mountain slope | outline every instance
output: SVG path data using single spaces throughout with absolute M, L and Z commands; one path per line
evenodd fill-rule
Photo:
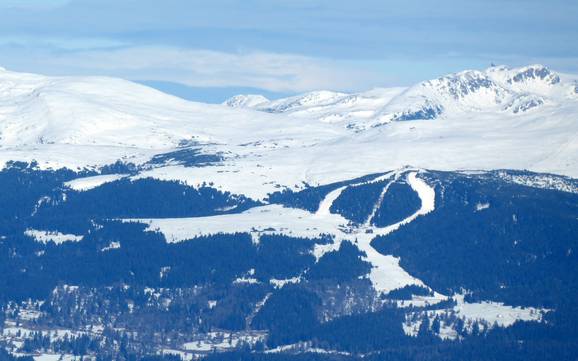
M 122 159 L 138 163 L 146 162 L 156 154 L 173 150 L 184 144 L 210 144 L 231 145 L 255 142 L 266 142 L 285 137 L 295 130 L 280 117 L 263 114 L 256 116 L 252 111 L 234 110 L 226 107 L 186 101 L 138 84 L 119 79 L 98 77 L 48 77 L 31 74 L 16 73 L 3 70 L 0 74 L 0 152 L 3 160 L 37 160 L 41 165 L 77 167 L 104 165 Z M 294 125 L 305 144 L 311 141 L 311 137 L 320 137 L 329 132 L 319 126 L 310 126 L 304 121 Z M 241 133 L 233 128 L 242 129 Z
M 262 99 L 258 102 L 246 103 L 233 102 L 241 95 L 223 103 L 232 107 L 250 108 L 266 112 L 284 113 L 333 122 L 344 121 L 348 127 L 362 129 L 391 121 L 402 120 L 432 119 L 442 116 L 454 116 L 461 112 L 507 112 L 514 113 L 523 112 L 545 104 L 560 104 L 572 99 L 576 101 L 576 85 L 572 77 L 558 75 L 542 65 L 532 65 L 525 67 L 511 69 L 504 66 L 492 67 L 483 71 L 469 70 L 422 82 L 412 87 L 387 90 L 377 90 L 356 94 L 348 94 L 320 91 L 273 101 Z
M 305 184 L 324 184 L 409 165 L 444 170 L 513 168 L 578 176 L 578 99 L 575 78 L 556 74 L 541 65 L 514 69 L 496 67 L 483 71 L 467 71 L 449 75 L 408 88 L 378 89 L 356 95 L 322 91 L 270 102 L 261 96 L 239 97 L 223 105 L 210 105 L 185 101 L 127 81 L 108 78 L 91 78 L 49 77 L 0 71 L 0 159 L 4 162 L 18 160 L 38 162 L 41 167 L 97 168 L 120 160 L 136 164 L 140 172 L 133 177 L 153 177 L 168 180 L 179 180 L 194 186 L 212 182 L 217 188 L 261 200 L 280 187 L 299 188 Z
M 518 170 L 527 168 L 577 176 L 578 172 L 578 104 L 574 78 L 555 74 L 540 65 L 517 69 L 496 68 L 452 74 L 405 89 L 380 89 L 353 95 L 322 91 L 270 102 L 259 96 L 239 96 L 220 106 L 188 102 L 130 82 L 107 78 L 56 78 L 0 71 L 0 157 L 5 163 L 0 175 L 0 358 L 12 359 L 1 351 L 36 359 L 211 360 L 428 360 L 511 359 L 542 360 L 545 354 L 556 360 L 573 359 L 576 353 L 578 232 L 578 178 Z
M 514 342 L 518 353 L 539 341 L 545 350 L 570 347 L 575 336 L 577 281 L 575 269 L 578 223 L 578 182 L 569 178 L 516 171 L 463 173 L 402 169 L 294 192 L 278 192 L 266 205 L 204 187 L 197 190 L 178 183 L 153 180 L 108 179 L 106 183 L 86 188 L 71 187 L 83 175 L 67 170 L 40 170 L 15 163 L 0 171 L 0 202 L 5 206 L 0 209 L 0 302 L 7 311 L 2 314 L 0 340 L 13 354 L 58 354 L 117 355 L 120 351 L 145 355 L 174 352 L 186 359 L 242 349 L 265 358 L 270 352 L 290 361 L 294 352 L 343 353 L 348 361 L 360 360 L 379 351 L 442 347 L 446 349 L 431 360 L 446 359 L 466 342 L 480 340 L 485 346 L 481 355 Z M 161 329 L 165 337 L 154 337 Z

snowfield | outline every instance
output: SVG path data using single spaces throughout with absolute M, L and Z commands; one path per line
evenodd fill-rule
M 169 243 L 185 241 L 197 237 L 225 233 L 249 233 L 257 244 L 261 234 L 280 234 L 297 237 L 315 238 L 321 235 L 331 235 L 335 240 L 330 244 L 316 244 L 312 252 L 318 261 L 326 253 L 338 250 L 342 240 L 350 240 L 366 255 L 364 259 L 372 265 L 369 278 L 377 292 L 384 293 L 409 285 L 425 286 L 422 281 L 411 276 L 399 264 L 399 259 L 390 255 L 382 255 L 371 246 L 371 241 L 378 236 L 383 236 L 395 231 L 404 225 L 434 210 L 435 206 L 435 191 L 417 176 L 418 172 L 404 169 L 397 172 L 392 172 L 363 183 L 358 183 L 343 187 L 331 192 L 321 201 L 319 209 L 316 213 L 294 208 L 289 208 L 279 205 L 269 205 L 252 208 L 242 213 L 202 217 L 182 218 L 126 219 L 125 222 L 141 222 L 148 225 L 148 230 L 161 232 Z M 383 194 L 373 209 L 378 209 L 388 188 L 392 182 L 404 176 L 411 187 L 421 199 L 421 206 L 419 210 L 400 222 L 384 227 L 370 226 L 371 215 L 363 225 L 354 226 L 344 217 L 330 212 L 331 206 L 345 188 L 390 179 L 384 188 Z
M 428 318 L 431 324 L 436 316 L 442 316 L 445 314 L 452 314 L 466 321 L 466 328 L 467 332 L 472 332 L 472 322 L 478 321 L 482 321 L 486 324 L 488 328 L 496 327 L 508 327 L 513 325 L 516 321 L 537 322 L 541 321 L 543 316 L 551 310 L 528 307 L 515 307 L 496 302 L 484 302 L 470 303 L 465 301 L 463 295 L 456 295 L 452 298 L 456 301 L 456 305 L 450 309 L 442 309 L 431 311 L 416 311 L 423 318 L 412 319 L 415 314 L 411 314 L 406 317 L 406 321 L 403 325 L 404 332 L 410 336 L 416 336 L 424 317 Z M 443 339 L 457 339 L 458 335 L 451 325 L 442 325 L 440 332 L 437 336 Z
M 65 186 L 71 189 L 78 191 L 84 191 L 92 189 L 100 186 L 104 184 L 118 180 L 123 178 L 125 176 L 116 174 L 109 175 L 102 175 L 89 177 L 79 178 L 64 183 Z
M 31 229 L 27 229 L 24 233 L 25 235 L 30 237 L 37 241 L 45 244 L 49 242 L 53 242 L 58 245 L 66 242 L 78 242 L 82 240 L 84 236 L 80 236 L 72 234 L 65 234 L 55 231 L 47 231 Z
M 383 293 L 409 285 L 425 286 L 422 281 L 413 277 L 402 268 L 399 264 L 399 259 L 390 255 L 382 255 L 371 245 L 371 241 L 378 236 L 384 236 L 399 229 L 400 227 L 413 221 L 418 217 L 426 214 L 434 210 L 435 206 L 435 191 L 421 179 L 417 178 L 417 172 L 409 172 L 406 177 L 407 181 L 411 187 L 418 195 L 421 201 L 421 205 L 418 211 L 406 218 L 394 224 L 384 227 L 379 227 L 371 226 L 370 222 L 379 206 L 387 190 L 393 181 L 386 185 L 383 193 L 366 223 L 356 233 L 356 243 L 359 249 L 367 254 L 366 260 L 371 263 L 373 267 L 370 273 L 370 279 L 376 291 Z M 400 174 L 395 174 L 393 180 L 399 178 Z
M 219 106 L 186 101 L 128 81 L 101 77 L 55 77 L 0 71 L 0 163 L 17 160 L 38 162 L 41 168 L 95 168 L 120 161 L 144 165 L 156 155 L 183 149 L 194 149 L 203 154 L 220 154 L 223 160 L 200 167 L 188 167 L 177 162 L 144 166 L 134 178 L 147 177 L 181 181 L 192 186 L 210 183 L 219 189 L 261 200 L 283 187 L 297 189 L 308 185 L 319 185 L 399 168 L 408 165 L 425 169 L 454 170 L 524 169 L 578 177 L 578 95 L 574 90 L 576 77 L 557 73 L 539 65 L 520 68 L 493 67 L 484 71 L 466 71 L 423 82 L 408 88 L 376 89 L 365 93 L 350 94 L 321 91 L 273 101 L 259 96 L 239 96 Z M 68 185 L 74 189 L 86 189 L 112 179 L 107 177 L 73 181 Z
M 290 236 L 314 238 L 324 234 L 333 234 L 338 233 L 341 226 L 346 225 L 348 221 L 339 215 L 330 215 L 323 220 L 304 210 L 284 207 L 280 205 L 265 205 L 267 206 L 256 207 L 239 214 L 232 214 L 204 217 L 180 218 L 167 218 L 136 220 L 124 220 L 148 223 L 148 230 L 157 230 L 164 234 L 168 243 L 178 242 L 201 236 L 211 235 L 219 233 L 248 233 L 254 236 L 254 240 L 258 243 L 258 237 L 262 234 L 285 234 Z
M 243 332 L 237 332 L 233 333 L 227 332 L 211 332 L 204 335 L 200 336 L 198 340 L 183 344 L 182 348 L 187 351 L 206 353 L 213 350 L 224 351 L 234 349 L 241 343 L 253 345 L 257 342 L 264 340 L 266 335 L 265 333 L 257 331 L 249 332 L 245 331 Z
M 361 279 L 374 287 L 369 293 L 377 303 L 409 308 L 403 327 L 407 335 L 416 335 L 423 320 L 450 314 L 466 321 L 466 332 L 473 322 L 481 319 L 486 327 L 508 327 L 518 320 L 539 322 L 549 310 L 516 307 L 494 302 L 467 303 L 461 295 L 454 296 L 455 303 L 443 304 L 452 296 L 440 294 L 400 266 L 400 258 L 378 252 L 372 245 L 374 238 L 386 236 L 436 210 L 435 185 L 426 183 L 428 169 L 455 171 L 526 170 L 552 174 L 531 175 L 509 171 L 491 172 L 509 183 L 578 193 L 578 147 L 578 98 L 576 76 L 558 74 L 539 64 L 521 68 L 493 67 L 482 71 L 472 70 L 451 74 L 406 88 L 377 89 L 355 94 L 318 91 L 273 101 L 258 95 L 239 95 L 218 106 L 191 102 L 124 80 L 100 77 L 50 77 L 12 72 L 0 68 L 0 166 L 7 166 L 13 161 L 36 162 L 41 169 L 63 168 L 93 170 L 95 175 L 66 181 L 58 191 L 89 191 L 110 182 L 148 178 L 179 181 L 192 187 L 211 187 L 262 202 L 243 212 L 200 217 L 127 219 L 121 221 L 144 223 L 148 230 L 162 233 L 167 243 L 193 242 L 196 237 L 220 234 L 248 233 L 256 245 L 264 234 L 311 238 L 330 235 L 332 243 L 312 245 L 309 251 L 317 261 L 349 240 L 372 267 Z M 189 359 L 214 351 L 228 351 L 243 343 L 254 345 L 267 337 L 263 331 L 243 332 L 211 332 L 163 350 Z M 372 175 L 376 178 L 342 186 L 324 195 L 316 212 L 269 203 L 270 194 L 287 189 L 296 190 Z M 379 228 L 372 223 L 393 183 L 406 183 L 421 201 L 418 210 L 399 221 Z M 356 223 L 330 209 L 348 187 L 378 183 L 368 217 Z M 82 242 L 83 236 L 23 227 L 20 232 L 40 243 Z M 307 281 L 307 270 L 290 279 L 256 279 L 254 270 L 235 277 L 234 284 L 268 284 L 278 288 Z M 416 296 L 404 301 L 379 297 L 411 284 L 431 290 L 430 296 Z M 0 335 L 18 344 L 25 329 L 12 323 Z M 118 241 L 108 241 L 98 247 L 111 256 L 131 247 Z M 335 353 L 329 350 L 296 344 L 283 346 L 270 352 L 304 349 L 308 352 Z M 437 337 L 452 339 L 461 337 L 449 322 L 441 324 Z M 499 203 L 473 203 L 472 211 L 487 216 Z M 56 360 L 59 355 L 36 355 L 37 360 Z M 212 298 L 205 302 L 213 310 L 222 299 Z M 171 270 L 169 266 L 160 268 L 159 279 L 163 279 Z M 46 196 L 39 199 L 34 212 L 51 198 Z M 436 303 L 447 309 L 419 309 Z M 270 292 L 257 305 L 255 313 L 267 302 Z M 67 330 L 56 330 L 55 337 L 65 337 Z M 100 169 L 115 164 L 116 168 Z M 37 317 L 32 312 L 24 317 Z

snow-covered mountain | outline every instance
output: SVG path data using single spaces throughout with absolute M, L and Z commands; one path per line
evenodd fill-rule
M 224 146 L 267 141 L 271 139 L 290 137 L 299 138 L 301 142 L 312 142 L 302 138 L 302 134 L 332 133 L 318 126 L 308 126 L 306 121 L 292 125 L 275 116 L 263 114 L 256 117 L 253 111 L 237 110 L 222 106 L 205 104 L 186 101 L 145 86 L 119 79 L 100 77 L 48 77 L 39 75 L 18 73 L 2 70 L 0 75 L 0 157 L 5 160 L 38 160 L 41 166 L 70 167 L 100 166 L 121 159 L 136 163 L 146 162 L 156 154 L 168 152 L 185 144 L 219 145 Z
M 358 129 L 364 129 L 397 120 L 408 120 L 431 119 L 445 116 L 452 117 L 464 112 L 520 113 L 545 105 L 558 105 L 577 97 L 576 86 L 571 77 L 567 77 L 562 81 L 560 75 L 541 65 L 533 65 L 525 67 L 511 69 L 504 66 L 492 67 L 483 71 L 469 70 L 422 82 L 409 88 L 381 89 L 355 94 L 348 94 L 324 91 L 318 91 L 268 102 L 262 97 L 259 101 L 239 102 L 245 96 L 235 96 L 223 104 L 233 107 L 250 108 L 266 112 L 287 113 L 300 117 L 308 117 L 327 122 L 344 122 L 347 127 Z
M 261 95 L 247 94 L 249 95 L 238 95 L 231 98 L 224 102 L 225 105 L 235 108 L 252 108 L 257 106 L 261 104 L 268 103 L 269 99 Z
M 576 77 L 556 74 L 541 65 L 515 69 L 502 67 L 452 74 L 407 88 L 378 89 L 358 94 L 319 91 L 272 102 L 259 95 L 238 96 L 219 106 L 190 102 L 126 81 L 108 78 L 47 77 L 0 70 L 0 255 L 0 360 L 12 360 L 7 353 L 50 360 L 79 358 L 173 360 L 303 359 L 336 360 L 427 359 L 434 349 L 441 359 L 470 359 L 470 345 L 479 345 L 481 358 L 500 359 L 516 345 L 516 352 L 542 356 L 575 355 L 578 245 L 578 100 Z
M 305 184 L 324 184 L 409 165 L 442 170 L 512 168 L 578 176 L 578 98 L 576 77 L 554 73 L 543 65 L 519 68 L 493 67 L 484 71 L 466 71 L 423 82 L 408 88 L 377 89 L 356 94 L 321 91 L 273 101 L 257 95 L 238 96 L 221 105 L 211 105 L 186 101 L 128 81 L 98 77 L 51 77 L 0 70 L 0 159 L 4 162 L 18 160 L 38 162 L 41 167 L 95 168 L 121 160 L 143 166 L 138 176 L 180 180 L 193 186 L 209 181 L 219 188 L 261 200 L 281 187 L 297 188 Z M 194 154 L 213 160 L 201 167 L 186 165 L 182 158 Z

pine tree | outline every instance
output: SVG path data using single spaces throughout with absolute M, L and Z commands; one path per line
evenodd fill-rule
M 440 317 L 436 316 L 432 324 L 432 332 L 436 334 L 437 335 L 439 335 L 441 327 L 441 323 L 439 318 Z

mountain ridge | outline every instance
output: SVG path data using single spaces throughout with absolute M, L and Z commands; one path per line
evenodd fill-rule
M 448 111 L 482 111 L 499 110 L 492 108 L 500 107 L 502 111 L 523 112 L 548 103 L 555 103 L 554 99 L 544 99 L 554 97 L 557 101 L 564 100 L 565 91 L 571 100 L 576 94 L 571 81 L 563 82 L 558 74 L 539 64 L 535 64 L 512 69 L 505 66 L 493 66 L 483 71 L 467 70 L 442 76 L 438 78 L 424 81 L 406 88 L 401 88 L 399 94 L 388 99 L 383 99 L 383 104 L 378 103 L 366 106 L 365 112 L 372 112 L 373 126 L 391 121 L 402 120 L 434 119 Z M 230 100 L 243 95 L 238 95 L 223 103 L 231 107 L 256 109 L 264 112 L 305 114 L 314 117 L 319 108 L 346 103 L 353 103 L 368 92 L 347 94 L 325 91 L 315 91 L 273 101 L 262 100 L 258 103 L 236 104 Z M 363 128 L 367 125 L 357 125 L 352 122 L 346 125 L 353 128 Z M 320 101 L 314 102 L 315 97 Z M 517 105 L 513 103 L 527 103 Z
M 0 344 L 0 359 L 13 359 L 7 353 L 37 359 L 62 359 L 183 360 L 202 359 L 308 360 L 316 353 L 320 360 L 417 359 L 468 359 L 461 350 L 466 345 L 481 343 L 480 357 L 500 359 L 516 344 L 516 351 L 533 355 L 573 353 L 576 330 L 578 202 L 578 178 L 523 170 L 528 168 L 575 176 L 578 169 L 578 107 L 571 91 L 575 84 L 537 67 L 513 71 L 497 70 L 491 75 L 477 71 L 458 73 L 402 89 L 377 89 L 360 95 L 321 91 L 278 101 L 260 110 L 187 102 L 125 81 L 105 78 L 56 78 L 8 73 L 0 76 L 0 168 L 0 270 Z M 264 97 L 238 97 L 228 105 L 261 105 Z M 379 109 L 381 120 L 367 108 Z
M 0 73 L 0 162 L 18 161 L 37 162 L 39 167 L 83 169 L 97 169 L 118 162 L 138 164 L 141 170 L 137 176 L 181 181 L 192 186 L 210 183 L 223 190 L 261 200 L 281 188 L 298 189 L 305 184 L 320 185 L 403 167 L 409 163 L 421 168 L 445 170 L 480 169 L 525 169 L 578 177 L 578 125 L 575 119 L 578 112 L 578 95 L 575 77 L 557 74 L 539 64 L 521 68 L 494 67 L 483 71 L 465 71 L 422 82 L 410 88 L 387 88 L 352 94 L 323 91 L 272 101 L 260 96 L 240 97 L 228 105 L 213 105 L 191 102 L 124 80 L 102 77 L 50 77 L 4 71 Z

